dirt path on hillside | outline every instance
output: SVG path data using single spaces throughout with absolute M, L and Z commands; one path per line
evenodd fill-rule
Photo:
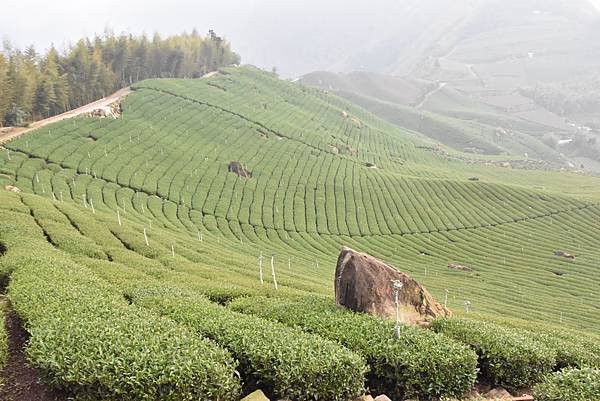
M 424 105 L 429 99 L 432 96 L 436 93 L 443 89 L 447 84 L 448 83 L 442 82 L 438 82 L 437 86 L 436 87 L 425 94 L 422 100 L 419 104 L 415 106 L 418 109 L 422 109 Z
M 126 87 L 108 96 L 78 108 L 52 117 L 34 122 L 28 128 L 13 128 L 10 132 L 0 133 L 0 146 L 22 135 L 52 123 L 75 117 L 84 113 L 90 112 L 96 109 L 102 108 L 126 96 L 132 92 L 131 87 Z
M 67 401 L 68 397 L 62 392 L 55 390 L 40 382 L 40 378 L 37 371 L 29 365 L 25 351 L 25 347 L 30 336 L 22 326 L 21 320 L 13 310 L 6 308 L 6 319 L 5 324 L 8 334 L 9 358 L 2 374 L 2 379 L 4 383 L 0 388 L 0 401 Z

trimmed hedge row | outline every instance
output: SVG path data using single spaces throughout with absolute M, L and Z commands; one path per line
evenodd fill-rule
M 2 258 L 2 270 L 12 272 L 8 294 L 15 311 L 22 317 L 31 337 L 27 352 L 32 363 L 50 385 L 62 388 L 82 400 L 115 399 L 131 401 L 146 400 L 236 400 L 240 393 L 240 383 L 235 373 L 237 365 L 229 353 L 214 343 L 171 321 L 129 304 L 116 292 L 104 282 L 94 277 L 93 272 L 76 264 L 63 253 L 54 249 L 32 225 L 32 218 L 28 215 L 7 212 L 0 215 L 0 239 L 6 243 L 7 251 Z
M 470 346 L 478 354 L 481 379 L 512 389 L 527 387 L 531 386 L 540 381 L 545 374 L 551 372 L 556 363 L 556 351 L 535 339 L 528 333 L 485 322 L 477 322 L 462 318 L 438 318 L 433 321 L 432 326 L 433 330 Z
M 485 321 L 530 334 L 537 340 L 554 349 L 557 354 L 557 358 L 555 370 L 559 370 L 567 367 L 582 368 L 590 367 L 595 368 L 600 368 L 600 339 L 590 334 L 541 322 L 535 322 L 505 317 L 484 315 L 485 314 L 470 314 L 469 318 L 478 321 Z
M 200 334 L 208 337 L 227 348 L 240 361 L 240 368 L 249 388 L 259 387 L 278 398 L 297 400 L 344 400 L 351 399 L 363 393 L 365 376 L 368 370 L 362 358 L 341 346 L 314 335 L 273 322 L 235 312 L 212 302 L 203 296 L 186 294 L 163 287 L 136 291 L 129 295 L 134 303 L 158 311 L 172 319 L 195 329 Z
M 463 345 L 432 332 L 409 326 L 402 326 L 400 339 L 394 337 L 393 323 L 365 314 L 355 314 L 336 307 L 331 301 L 315 298 L 292 300 L 258 297 L 237 299 L 228 305 L 231 309 L 278 321 L 336 341 L 365 357 L 372 369 L 368 384 L 372 392 L 385 393 L 393 399 L 402 399 L 408 397 L 419 397 L 426 398 L 446 396 L 459 396 L 472 388 L 476 377 L 476 368 L 477 358 L 474 352 Z
M 600 369 L 585 368 L 583 369 L 565 369 L 559 372 L 554 373 L 545 377 L 542 382 L 534 387 L 534 395 L 536 400 L 541 401 L 585 401 L 600 400 Z

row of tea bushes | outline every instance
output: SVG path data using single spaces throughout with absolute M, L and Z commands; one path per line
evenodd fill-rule
M 570 368 L 554 373 L 545 377 L 542 382 L 535 386 L 534 391 L 535 399 L 539 401 L 585 401 L 600 400 L 600 370 L 591 368 L 575 369 Z
M 6 250 L 0 261 L 0 270 L 11 273 L 8 296 L 14 309 L 22 319 L 31 337 L 27 352 L 31 362 L 50 385 L 61 388 L 83 400 L 111 399 L 130 400 L 188 400 L 207 399 L 236 400 L 240 393 L 240 381 L 236 374 L 237 364 L 228 352 L 210 340 L 199 337 L 194 332 L 171 321 L 129 304 L 105 282 L 94 277 L 92 271 L 73 262 L 67 255 L 50 245 L 32 217 L 28 214 L 4 211 L 0 216 L 0 239 Z
M 341 346 L 315 335 L 274 322 L 232 311 L 210 301 L 204 297 L 162 287 L 139 290 L 129 295 L 134 303 L 158 312 L 197 331 L 201 335 L 212 339 L 229 350 L 240 363 L 240 369 L 246 385 L 258 387 L 280 399 L 303 400 L 347 400 L 362 394 L 367 368 L 362 358 Z
M 371 391 L 375 393 L 384 393 L 395 399 L 411 397 L 429 398 L 447 396 L 459 396 L 472 388 L 475 380 L 477 359 L 475 353 L 463 345 L 433 332 L 410 326 L 402 326 L 400 339 L 394 337 L 393 323 L 369 315 L 352 313 L 336 307 L 331 301 L 320 298 L 311 298 L 292 300 L 258 297 L 249 297 L 235 300 L 228 305 L 231 309 L 277 321 L 338 342 L 361 355 L 367 360 L 371 368 L 368 384 Z
M 439 318 L 433 321 L 432 326 L 433 330 L 455 340 L 468 345 L 477 353 L 479 359 L 480 377 L 497 385 L 501 385 L 511 389 L 529 387 L 540 381 L 543 376 L 552 371 L 556 363 L 556 350 L 537 341 L 530 334 L 520 332 L 504 327 L 484 322 L 477 322 L 462 318 L 454 318 Z

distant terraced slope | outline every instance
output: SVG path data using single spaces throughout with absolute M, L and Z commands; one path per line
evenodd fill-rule
M 292 274 L 298 286 L 329 295 L 334 262 L 340 245 L 347 245 L 379 255 L 424 282 L 441 299 L 446 289 L 450 290 L 450 306 L 460 310 L 465 299 L 471 300 L 475 310 L 554 321 L 561 313 L 565 321 L 574 326 L 597 330 L 598 296 L 594 291 L 600 281 L 599 180 L 570 174 L 503 169 L 486 165 L 486 158 L 470 163 L 432 147 L 424 138 L 381 121 L 366 112 L 324 92 L 281 81 L 252 68 L 228 69 L 218 76 L 203 80 L 153 80 L 140 83 L 124 102 L 121 119 L 74 119 L 51 125 L 10 143 L 0 157 L 1 180 L 46 198 L 93 202 L 96 210 L 116 214 L 149 228 L 184 233 L 195 239 L 199 231 L 223 240 L 217 247 L 233 242 L 235 251 L 225 247 L 221 253 L 238 252 L 255 278 L 258 253 L 277 254 L 284 266 L 291 257 L 306 269 Z M 238 160 L 254 175 L 249 180 L 227 172 L 229 161 Z M 447 269 L 448 262 L 470 265 L 476 271 L 470 275 Z M 574 261 L 554 256 L 556 249 L 578 254 Z M 467 180 L 476 175 L 480 181 Z

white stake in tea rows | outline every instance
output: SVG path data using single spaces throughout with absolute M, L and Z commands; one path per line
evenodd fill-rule
M 402 281 L 398 280 L 391 280 L 393 289 L 394 300 L 396 311 L 396 323 L 394 328 L 396 337 L 399 338 L 400 336 L 400 316 L 399 297 L 399 293 L 403 286 L 403 285 Z
M 278 285 L 276 280 L 274 264 L 274 255 L 272 255 L 271 258 L 271 269 L 272 277 L 274 285 L 276 292 L 278 289 Z
M 262 265 L 263 261 L 263 257 L 262 252 L 259 257 L 259 274 L 261 285 L 265 284 L 264 283 L 263 276 L 263 270 Z

